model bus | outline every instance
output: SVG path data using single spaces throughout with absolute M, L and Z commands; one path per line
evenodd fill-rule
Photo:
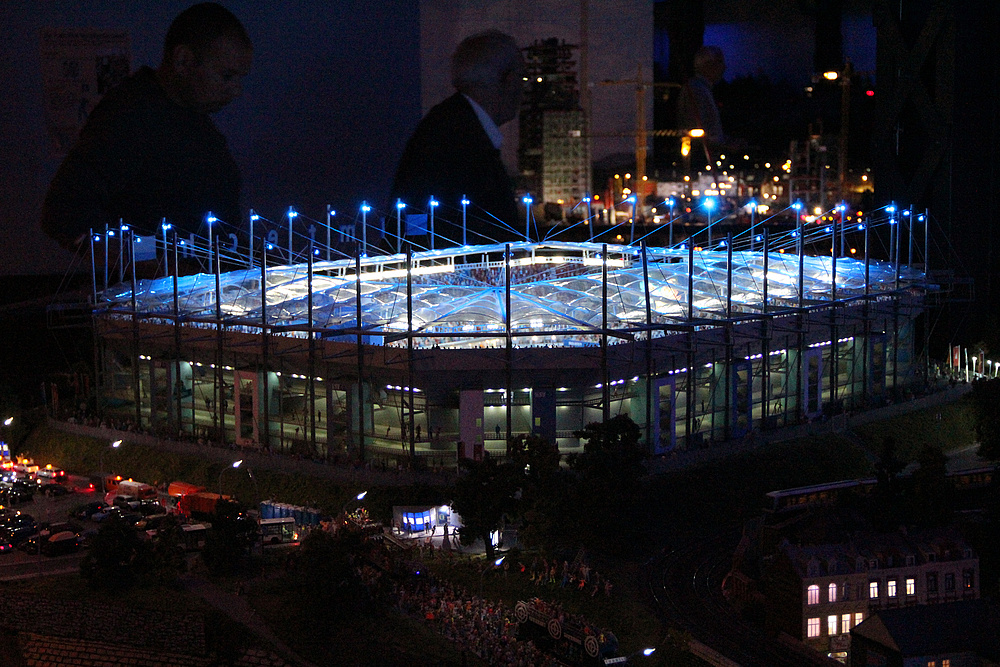
M 274 518 L 260 519 L 259 524 L 261 535 L 261 543 L 265 546 L 283 544 L 289 544 L 298 542 L 299 536 L 296 528 L 295 519 L 292 517 L 284 517 L 280 518 Z

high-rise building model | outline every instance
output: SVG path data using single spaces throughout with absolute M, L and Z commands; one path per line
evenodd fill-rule
M 573 206 L 589 193 L 591 180 L 590 147 L 585 111 L 581 106 L 574 52 L 578 47 L 553 38 L 538 41 L 524 49 L 526 68 L 525 95 L 520 115 L 519 149 L 518 157 L 522 186 L 538 201 Z

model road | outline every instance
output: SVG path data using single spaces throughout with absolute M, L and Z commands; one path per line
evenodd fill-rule
M 28 554 L 17 548 L 7 553 L 0 554 L 0 580 L 5 580 L 78 571 L 80 562 L 86 553 L 82 548 L 77 553 L 53 557 L 36 554 Z M 38 522 L 58 523 L 68 520 L 70 510 L 80 504 L 102 499 L 103 494 L 85 490 L 58 497 L 52 497 L 36 494 L 32 501 L 20 503 L 10 508 L 32 516 Z M 73 488 L 88 489 L 89 479 L 71 475 L 66 486 Z M 78 522 L 90 528 L 96 528 L 97 524 L 86 522 Z
M 649 586 L 663 617 L 668 624 L 686 631 L 695 639 L 732 661 L 746 667 L 799 667 L 811 665 L 831 666 L 838 663 L 808 649 L 800 650 L 781 643 L 756 626 L 748 624 L 729 603 L 722 593 L 722 583 L 731 566 L 731 559 L 740 538 L 739 527 L 728 527 L 713 535 L 686 539 L 665 551 L 651 562 Z

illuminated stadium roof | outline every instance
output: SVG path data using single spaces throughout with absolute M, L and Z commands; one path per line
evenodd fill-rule
M 405 254 L 362 258 L 360 282 L 355 272 L 356 260 L 318 261 L 312 265 L 312 330 L 322 330 L 323 338 L 356 337 L 359 308 L 366 342 L 405 345 L 411 321 L 415 347 L 467 348 L 504 346 L 508 317 L 514 346 L 566 346 L 599 344 L 604 316 L 603 245 L 591 243 L 515 243 L 511 244 L 509 314 L 504 245 L 472 246 L 414 253 L 411 285 L 408 291 Z M 623 334 L 647 324 L 646 291 L 641 249 L 607 245 L 607 329 Z M 654 327 L 689 324 L 689 250 L 681 248 L 647 248 L 649 316 Z M 281 329 L 281 335 L 304 336 L 309 324 L 309 270 L 307 264 L 267 267 L 265 308 L 268 327 Z M 691 281 L 693 316 L 701 326 L 727 316 L 727 252 L 695 250 Z M 259 331 L 262 319 L 260 266 L 221 274 L 221 312 L 227 326 L 242 326 Z M 761 313 L 764 285 L 764 255 L 760 252 L 732 252 L 732 312 L 734 316 Z M 198 274 L 177 279 L 178 312 L 184 322 L 205 324 L 216 317 L 216 275 Z M 769 313 L 799 306 L 799 257 L 794 253 L 769 253 L 767 289 Z M 805 256 L 802 262 L 803 304 L 812 305 L 832 300 L 833 258 Z M 161 314 L 172 320 L 174 312 L 174 277 L 139 281 L 136 291 L 137 310 L 147 316 Z M 865 261 L 838 257 L 836 265 L 836 299 L 844 299 L 865 294 Z M 868 262 L 869 293 L 892 292 L 897 286 L 896 269 L 886 262 Z M 131 311 L 132 292 L 128 284 L 105 290 L 101 304 L 114 312 Z M 900 268 L 899 287 L 921 280 L 923 274 Z

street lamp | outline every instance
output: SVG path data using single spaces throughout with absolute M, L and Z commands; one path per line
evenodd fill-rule
M 584 197 L 582 201 L 587 204 L 587 217 L 588 239 L 589 242 L 593 242 L 594 238 L 593 230 L 592 211 L 592 197 L 588 196 Z
M 6 442 L 0 439 L 0 457 L 7 461 L 11 460 L 10 450 Z M 14 420 L 13 416 L 4 419 L 3 424 L 4 427 L 10 427 Z
M 428 204 L 429 216 L 429 231 L 430 249 L 433 250 L 435 246 L 434 214 L 435 208 L 439 206 L 440 202 L 438 201 L 432 196 L 429 200 Z
M 222 477 L 226 469 L 227 468 L 223 468 L 220 472 L 218 483 L 219 491 L 219 495 L 222 496 Z M 233 462 L 230 467 L 234 469 L 238 469 L 244 460 L 240 459 Z
M 107 494 L 106 482 L 107 476 L 103 467 L 103 457 L 106 451 L 105 449 L 102 449 L 99 459 L 99 470 L 102 477 L 102 491 Z M 113 450 L 118 448 L 122 445 L 123 441 L 119 439 L 110 443 L 110 446 Z
M 396 220 L 397 224 L 396 237 L 396 252 L 397 254 L 401 252 L 401 247 L 403 232 L 401 222 L 403 208 L 404 210 L 407 205 L 398 198 L 395 205 L 396 211 Z
M 636 221 L 637 209 L 637 197 L 633 194 L 628 197 L 626 201 L 631 204 L 631 215 L 630 238 L 629 244 L 634 244 L 634 233 Z
M 471 202 L 464 194 L 460 203 L 462 207 L 462 246 L 468 245 L 467 240 L 467 207 Z
M 674 243 L 673 238 L 674 219 L 675 199 L 672 197 L 667 199 L 665 203 L 668 205 L 669 209 L 668 236 L 669 234 L 668 246 L 672 248 Z
M 367 490 L 359 493 L 352 499 L 347 501 L 343 506 L 342 513 L 347 517 L 347 512 L 348 506 L 352 504 L 352 502 L 359 502 L 363 500 L 367 494 Z
M 255 493 L 254 502 L 255 506 L 259 506 L 260 498 L 259 489 L 256 478 L 253 474 L 252 469 L 248 467 L 247 469 L 249 478 L 250 478 L 254 485 L 254 495 Z
M 627 663 L 630 659 L 639 655 L 646 657 L 648 657 L 654 653 L 657 650 L 651 646 L 640 651 L 637 651 L 626 656 L 623 656 L 611 658 L 606 658 L 602 661 L 604 665 L 621 664 Z
M 209 211 L 206 217 L 206 222 L 208 230 L 208 260 L 209 273 L 213 273 L 214 252 L 213 239 L 212 224 L 218 221 L 218 218 Z
M 712 196 L 705 199 L 704 204 L 703 204 L 708 213 L 707 221 L 708 241 L 708 247 L 711 251 L 713 242 L 712 221 L 712 212 L 715 208 L 716 202 Z
M 479 597 L 482 598 L 483 592 L 483 578 L 486 571 L 494 569 L 500 566 L 505 559 L 506 556 L 502 556 L 494 560 L 491 568 L 483 568 L 480 578 Z
M 362 256 L 367 257 L 367 214 L 373 209 L 364 200 L 360 208 L 362 215 Z
M 529 195 L 522 196 L 522 202 L 525 206 L 526 214 L 525 241 L 530 243 L 531 210 L 531 207 L 534 199 Z

